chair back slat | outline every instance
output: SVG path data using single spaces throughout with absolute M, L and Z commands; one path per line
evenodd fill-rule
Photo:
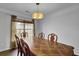
M 20 47 L 20 42 L 19 37 L 15 34 L 16 41 L 18 50 L 17 55 L 17 57 L 20 53 L 21 49 L 20 50 L 21 45 Z
M 42 32 L 38 34 L 38 39 L 45 39 L 45 34 Z
M 54 33 L 52 33 L 48 35 L 48 42 L 50 42 L 52 44 L 56 45 L 57 43 L 58 36 Z

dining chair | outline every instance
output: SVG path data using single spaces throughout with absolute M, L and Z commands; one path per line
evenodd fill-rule
M 38 34 L 38 39 L 45 39 L 45 34 L 42 32 Z
M 20 45 L 19 37 L 15 34 L 16 42 L 18 50 L 17 55 L 17 57 L 20 53 L 21 52 Z
M 57 41 L 58 37 L 55 33 L 52 33 L 48 35 L 48 41 L 51 45 L 56 46 L 57 45 Z
M 22 44 L 22 52 L 21 56 L 23 54 L 25 56 L 35 56 L 30 50 L 30 49 L 27 43 L 22 39 L 20 39 Z
M 16 41 L 18 50 L 17 55 L 18 57 L 20 53 L 20 55 L 21 57 L 24 53 L 24 49 L 22 41 L 23 40 L 22 37 L 20 38 L 15 34 Z

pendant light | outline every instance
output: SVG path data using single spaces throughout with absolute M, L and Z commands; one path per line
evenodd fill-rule
M 36 20 L 41 20 L 45 17 L 44 16 L 43 12 L 39 11 L 39 7 L 40 3 L 36 3 L 37 9 L 38 10 L 32 13 L 32 18 Z

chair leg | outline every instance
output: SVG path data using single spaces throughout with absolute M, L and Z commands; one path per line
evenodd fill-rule
M 20 56 L 22 56 L 22 52 L 20 52 Z
M 24 55 L 25 56 L 26 56 L 25 52 Z
M 19 56 L 19 51 L 18 49 L 17 56 Z

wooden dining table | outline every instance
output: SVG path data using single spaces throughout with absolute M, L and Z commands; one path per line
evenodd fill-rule
M 73 56 L 74 55 L 74 51 L 72 50 L 75 49 L 71 46 L 57 42 L 58 43 L 54 46 L 49 43 L 53 43 L 51 42 L 50 42 L 46 39 L 40 39 L 36 38 L 32 40 L 34 41 L 30 44 L 32 45 L 28 47 L 30 47 L 30 51 L 36 55 L 37 56 Z

